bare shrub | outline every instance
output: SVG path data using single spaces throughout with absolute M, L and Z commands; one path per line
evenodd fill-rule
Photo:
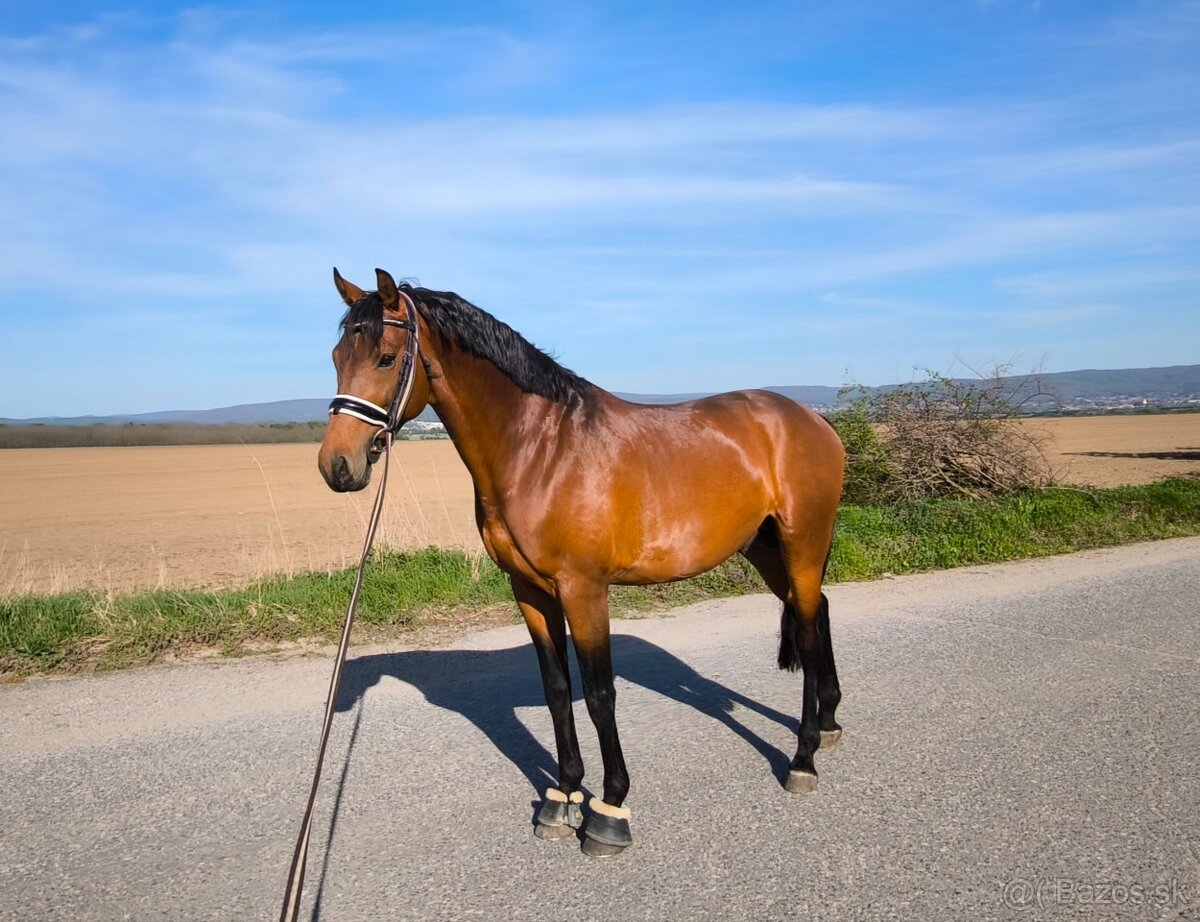
M 868 392 L 861 388 L 848 389 L 859 394 L 849 407 L 836 413 L 833 420 L 847 447 L 846 502 L 873 503 L 942 496 L 980 498 L 1047 486 L 1054 478 L 1038 436 L 1015 421 L 1023 404 L 1048 396 L 1036 375 L 1012 378 L 1000 367 L 986 377 L 971 381 L 957 380 L 928 370 L 924 381 Z
M 874 505 L 888 502 L 892 499 L 891 492 L 892 468 L 888 449 L 880 435 L 879 429 L 872 421 L 870 409 L 865 399 L 860 398 L 850 406 L 836 412 L 830 420 L 842 441 L 846 452 L 846 462 L 842 498 L 844 502 L 860 505 Z

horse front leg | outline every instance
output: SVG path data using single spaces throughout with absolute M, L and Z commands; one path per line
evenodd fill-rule
M 620 744 L 615 715 L 615 691 L 611 652 L 607 584 L 559 583 L 560 596 L 577 654 L 588 711 L 596 728 L 604 767 L 604 791 L 602 799 L 592 798 L 584 828 L 583 852 L 594 857 L 609 857 L 620 853 L 633 843 L 629 824 L 630 810 L 623 804 L 629 790 L 629 779 Z
M 583 797 L 580 787 L 584 772 L 576 731 L 572 706 L 566 635 L 562 608 L 552 596 L 515 577 L 511 580 L 515 597 L 526 623 L 537 654 L 547 704 L 553 723 L 557 751 L 559 775 L 558 787 L 546 789 L 543 803 L 535 819 L 535 835 L 544 839 L 570 838 L 582 824 L 581 806 Z

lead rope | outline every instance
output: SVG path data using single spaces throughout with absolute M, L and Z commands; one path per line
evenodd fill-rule
M 280 915 L 280 922 L 297 922 L 298 918 L 314 809 L 324 758 L 332 724 L 354 617 L 367 563 L 381 515 L 392 446 L 392 432 L 384 429 L 384 463 L 360 561 L 348 608 L 329 688 L 323 724 L 311 788 L 304 814 L 303 822 L 292 861 L 289 878 Z
M 416 306 L 408 294 L 401 291 L 408 313 L 408 324 L 385 318 L 384 324 L 406 327 L 410 333 L 400 374 L 401 379 L 391 406 L 387 411 L 353 395 L 338 395 L 331 404 L 330 413 L 346 412 L 382 429 L 374 438 L 383 440 L 384 464 L 348 608 L 330 684 L 312 784 L 292 862 L 279 922 L 297 922 L 298 918 L 314 807 L 327 744 L 330 733 L 353 621 L 368 559 L 381 515 L 394 436 L 399 430 L 414 387 L 416 358 L 419 352 L 419 329 Z M 385 414 L 385 419 L 367 419 L 373 410 Z M 367 413 L 354 412 L 355 407 Z

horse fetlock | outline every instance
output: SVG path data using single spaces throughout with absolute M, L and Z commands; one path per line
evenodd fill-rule
M 822 734 L 815 720 L 809 726 L 802 726 L 798 734 L 798 744 L 796 754 L 792 763 L 792 767 L 806 769 L 811 767 L 811 756 L 821 746 Z
M 818 700 L 821 710 L 832 712 L 840 704 L 842 696 L 839 686 L 834 682 L 823 680 L 818 682 Z
M 578 793 L 577 789 L 581 786 L 585 772 L 583 763 L 577 756 L 569 752 L 561 752 L 560 757 L 559 779 L 559 788 Z

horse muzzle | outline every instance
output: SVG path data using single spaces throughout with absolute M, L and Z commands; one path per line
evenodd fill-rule
M 366 487 L 370 481 L 371 464 L 379 457 L 379 450 L 368 448 L 363 459 L 357 465 L 345 453 L 334 453 L 328 456 L 323 453 L 319 456 L 319 468 L 323 477 L 330 489 L 339 493 L 360 491 Z

